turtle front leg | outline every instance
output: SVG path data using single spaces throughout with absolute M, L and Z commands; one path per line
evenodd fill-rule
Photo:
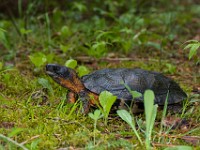
M 90 99 L 88 93 L 86 91 L 82 91 L 79 93 L 79 97 L 83 105 L 83 113 L 86 114 L 89 112 L 90 106 Z
M 75 103 L 76 101 L 76 99 L 77 95 L 73 92 L 70 91 L 67 95 L 67 102 L 71 103 Z

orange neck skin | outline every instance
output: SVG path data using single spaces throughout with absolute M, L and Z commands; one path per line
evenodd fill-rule
M 85 91 L 86 90 L 83 84 L 78 77 L 74 76 L 72 82 L 71 80 L 67 80 L 62 78 L 59 78 L 59 84 L 60 84 L 64 87 L 68 89 L 74 93 L 78 94 L 82 91 Z M 100 97 L 96 94 L 92 92 L 88 91 L 86 91 L 89 97 L 90 101 L 90 105 L 94 106 L 94 105 L 98 104 L 98 97 Z

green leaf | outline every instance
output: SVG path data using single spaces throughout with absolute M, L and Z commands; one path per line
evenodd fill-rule
M 67 60 L 65 64 L 65 66 L 73 69 L 77 66 L 77 61 L 73 59 L 69 59 L 71 60 Z
M 101 111 L 98 109 L 97 108 L 94 112 L 94 114 L 92 113 L 87 114 L 92 118 L 92 119 L 97 121 L 101 116 L 99 115 L 101 115 Z
M 19 134 L 20 133 L 25 129 L 19 128 L 13 128 L 12 130 L 8 135 L 8 137 L 12 137 Z
M 61 29 L 61 35 L 64 37 L 68 37 L 70 34 L 70 30 L 68 26 L 63 26 Z
M 138 98 L 142 96 L 142 94 L 136 91 L 130 91 L 131 94 L 133 98 Z
M 128 85 L 124 83 L 122 81 L 122 85 L 123 83 L 124 85 L 128 90 L 131 94 L 133 98 L 134 100 L 134 98 L 138 98 L 142 96 L 142 94 L 141 93 L 136 91 L 132 91 Z
M 191 59 L 195 54 L 196 56 L 197 50 L 200 46 L 199 44 L 193 44 L 190 49 L 189 55 L 189 59 Z
M 133 120 L 130 114 L 130 113 L 125 110 L 118 110 L 117 113 L 124 121 L 128 123 L 134 132 L 140 142 L 141 145 L 143 145 L 142 141 L 135 127 L 135 123 L 134 118 Z
M 112 106 L 116 100 L 117 97 L 115 96 L 111 93 L 107 91 L 102 91 L 104 92 L 101 92 L 99 97 L 100 103 L 103 108 L 103 109 L 106 114 L 107 115 L 108 115 L 110 110 Z
M 93 113 L 90 113 L 88 114 L 90 118 L 91 117 L 94 121 L 95 119 L 95 117 Z
M 162 49 L 161 48 L 161 44 L 153 42 L 147 42 L 147 45 L 155 48 L 158 50 Z
M 151 135 L 154 125 L 157 113 L 158 104 L 157 106 L 157 104 L 153 106 L 152 118 L 151 119 L 149 130 L 149 134 Z
M 51 93 L 53 94 L 54 92 L 53 93 L 53 88 L 52 87 L 48 81 L 49 80 L 47 80 L 43 78 L 39 78 L 38 81 L 39 84 L 43 86 L 43 87 L 48 89 L 50 92 Z
M 94 116 L 96 119 L 97 121 L 101 116 L 100 117 L 101 113 L 101 112 L 98 108 L 96 111 L 95 109 Z
M 36 67 L 40 67 L 45 64 L 47 60 L 46 55 L 42 54 L 44 53 L 38 52 L 40 53 L 34 53 L 34 54 L 29 56 L 29 57 L 31 61 Z
M 153 107 L 154 103 L 154 99 L 155 97 L 153 91 L 150 90 L 146 90 L 144 94 L 144 105 L 145 109 L 146 123 L 147 131 L 149 131 L 149 128 L 150 126 L 153 113 L 154 105 Z
M 61 43 L 60 48 L 62 51 L 62 52 L 66 53 L 68 51 L 69 47 L 68 45 L 62 45 Z
M 155 97 L 153 91 L 151 90 L 146 90 L 144 94 L 144 103 L 145 111 L 146 127 L 146 133 L 145 131 L 146 137 L 145 141 L 146 149 L 150 149 L 151 147 L 151 143 L 150 145 L 151 139 L 151 135 L 153 128 L 157 112 L 157 107 L 159 106 L 155 105 L 154 106 L 154 101 Z
M 123 120 L 127 123 L 132 127 L 133 127 L 135 123 L 134 124 L 131 116 L 130 113 L 125 110 L 117 110 L 117 113 L 122 119 Z
M 178 146 L 165 148 L 164 150 L 192 150 L 194 149 L 190 146 L 186 146 L 182 145 L 184 146 Z
M 89 73 L 89 71 L 87 67 L 83 66 L 79 66 L 77 69 L 77 71 L 80 77 L 81 77 Z

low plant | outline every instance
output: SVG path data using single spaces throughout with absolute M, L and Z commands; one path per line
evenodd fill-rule
M 184 50 L 189 49 L 189 53 L 188 56 L 189 60 L 194 57 L 195 57 L 196 61 L 195 59 L 196 63 L 199 63 L 200 61 L 200 57 L 198 57 L 197 52 L 197 51 L 200 47 L 200 42 L 196 40 L 190 40 L 188 41 L 184 44 L 188 44 L 184 47 Z
M 100 109 L 102 113 L 104 118 L 104 122 L 106 126 L 107 125 L 108 117 L 110 110 L 112 106 L 116 100 L 117 97 L 115 96 L 111 93 L 107 91 L 104 91 L 100 93 L 99 97 L 99 101 L 101 106 L 100 108 L 102 107 L 102 109 Z
M 154 105 L 154 95 L 153 91 L 149 90 L 146 90 L 144 94 L 144 98 L 145 116 L 146 122 L 145 141 L 145 145 L 147 150 L 151 149 L 151 136 L 157 112 L 157 105 Z M 135 124 L 134 117 L 131 116 L 130 113 L 125 110 L 118 110 L 117 113 L 124 121 L 128 123 L 134 132 L 140 142 L 141 145 L 143 145 L 143 143 L 141 139 L 137 130 L 136 129 Z
M 93 143 L 95 146 L 96 140 L 96 128 L 98 119 L 100 119 L 102 117 L 101 112 L 99 109 L 97 109 L 93 112 L 95 113 L 90 113 L 88 114 L 90 118 L 92 118 L 94 121 L 94 128 L 93 132 L 94 134 Z
M 118 110 L 117 113 L 122 119 L 123 120 L 127 123 L 128 123 L 130 127 L 131 127 L 138 139 L 141 145 L 143 145 L 143 143 L 141 139 L 137 130 L 136 129 L 135 124 L 134 117 L 132 117 L 128 111 L 124 110 Z

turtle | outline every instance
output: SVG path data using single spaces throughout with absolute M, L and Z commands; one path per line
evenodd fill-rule
M 56 64 L 46 64 L 46 73 L 55 81 L 62 86 L 69 90 L 68 95 L 68 101 L 71 103 L 75 103 L 78 95 L 83 104 L 83 110 L 86 115 L 88 113 L 91 106 L 95 106 L 98 102 L 99 94 L 103 91 L 107 91 L 111 93 L 117 97 L 117 99 L 113 106 L 120 107 L 120 103 L 124 103 L 128 105 L 133 101 L 132 95 L 129 90 L 136 91 L 142 94 L 142 96 L 138 98 L 134 99 L 135 103 L 142 104 L 143 102 L 143 95 L 145 90 L 149 89 L 153 91 L 155 95 L 154 103 L 163 106 L 165 103 L 165 101 L 168 94 L 168 105 L 174 105 L 181 102 L 188 97 L 186 94 L 176 82 L 170 78 L 158 72 L 150 71 L 137 68 L 134 69 L 130 68 L 109 68 L 98 70 L 86 75 L 79 77 L 74 69 Z

